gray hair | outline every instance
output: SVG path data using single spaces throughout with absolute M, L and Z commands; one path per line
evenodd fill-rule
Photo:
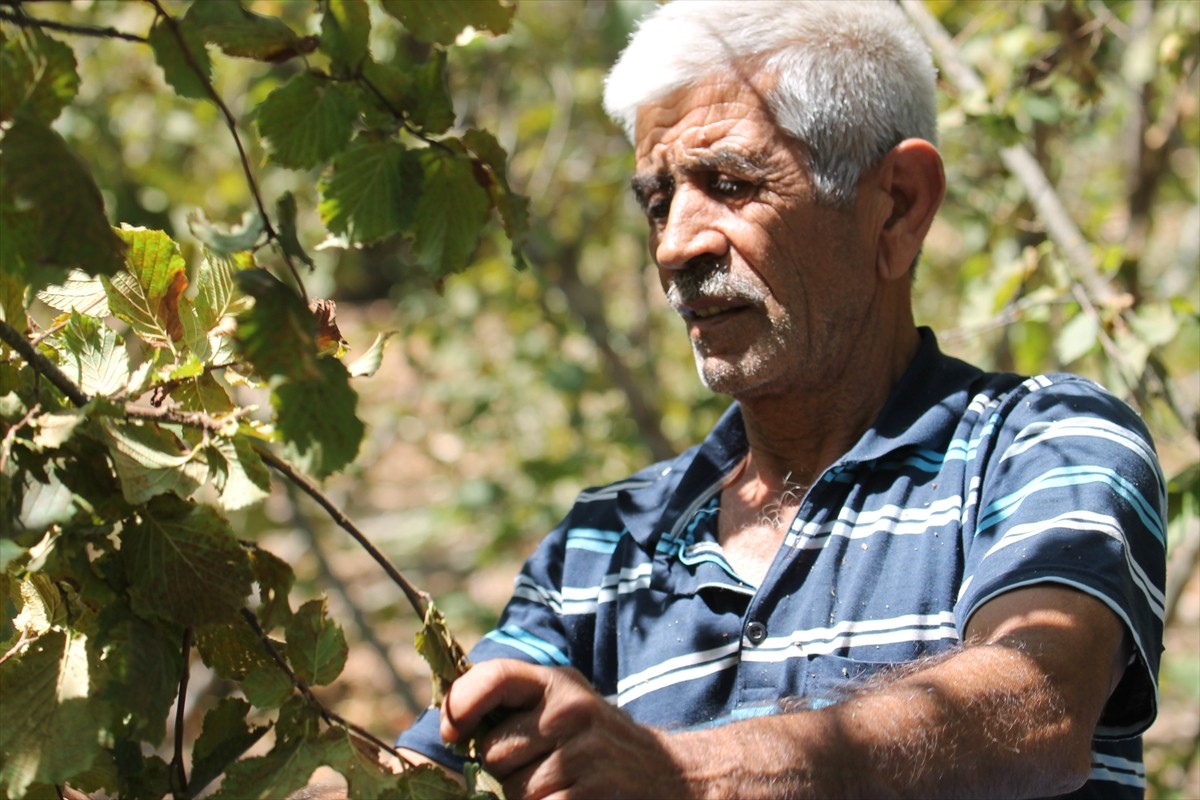
M 604 108 L 632 142 L 638 107 L 660 100 L 680 88 L 695 85 L 718 69 L 733 69 L 749 77 L 759 73 L 775 79 L 764 99 L 777 124 L 803 145 L 818 201 L 843 208 L 853 203 L 857 181 L 893 147 L 905 138 L 921 138 L 936 144 L 936 72 L 927 46 L 894 1 L 884 0 L 674 0 L 644 18 L 605 81 Z

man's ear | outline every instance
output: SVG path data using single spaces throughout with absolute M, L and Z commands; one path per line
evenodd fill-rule
M 883 279 L 894 280 L 908 273 L 915 261 L 945 193 L 945 176 L 940 155 L 933 144 L 925 140 L 913 138 L 900 142 L 885 157 L 878 175 L 879 189 L 888 195 L 891 202 L 889 215 L 879 232 L 877 266 Z

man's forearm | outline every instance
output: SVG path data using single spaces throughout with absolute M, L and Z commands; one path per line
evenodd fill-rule
M 1052 795 L 1070 791 L 1084 782 L 1088 776 L 1091 732 L 1095 721 L 1080 720 L 1034 658 L 1010 646 L 972 646 L 917 672 L 870 686 L 843 702 L 823 709 L 747 720 L 723 728 L 663 737 L 696 797 L 884 797 L 888 796 L 953 797 L 982 793 L 1015 797 Z

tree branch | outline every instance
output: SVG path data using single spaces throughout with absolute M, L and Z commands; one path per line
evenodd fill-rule
M 204 87 L 210 98 L 220 111 L 233 138 L 240 158 L 242 169 L 263 222 L 264 229 L 269 239 L 278 242 L 279 236 L 273 227 L 263 201 L 243 144 L 237 130 L 236 122 L 231 112 L 218 93 L 212 83 L 196 61 L 181 32 L 177 21 L 167 13 L 159 0 L 147 0 L 155 9 L 170 31 L 187 63 Z M 281 246 L 280 253 L 293 278 L 304 302 L 308 303 L 307 291 L 289 254 Z
M 1129 296 L 1119 292 L 1096 269 L 1090 248 L 1036 159 L 1022 144 L 1016 144 L 1000 149 L 1000 157 L 1006 168 L 1021 182 L 1032 204 L 1045 225 L 1051 239 L 1063 253 L 1076 278 L 1083 286 L 1089 298 L 1103 306 L 1122 309 L 1128 305 Z M 923 4 L 922 0 L 900 0 L 910 19 L 929 45 L 950 82 L 962 93 L 987 93 L 982 80 L 960 56 L 949 34 Z
M 194 634 L 193 626 L 185 627 L 182 649 L 183 668 L 178 695 L 174 729 L 174 754 L 170 766 L 172 771 L 170 779 L 173 797 L 177 800 L 189 797 L 187 776 L 185 768 L 183 751 L 186 695 L 190 674 L 190 657 Z
M 17 330 L 0 319 L 0 340 L 11 347 L 41 375 L 45 377 L 69 399 L 75 406 L 82 407 L 88 403 L 90 398 L 81 390 L 55 365 L 33 347 Z
M 23 13 L 15 14 L 6 11 L 0 10 L 0 21 L 5 21 L 21 27 L 29 27 L 77 35 L 117 39 L 148 44 L 147 38 L 136 34 L 129 33 L 110 27 L 105 28 L 89 26 L 68 24 L 50 20 L 31 17 Z
M 281 473 L 297 487 L 306 493 L 324 509 L 334 521 L 357 541 L 404 593 L 412 607 L 420 619 L 424 620 L 429 604 L 429 595 L 418 589 L 394 567 L 384 554 L 373 545 L 366 536 L 346 515 L 340 508 L 333 503 L 311 479 L 296 470 L 293 466 L 264 446 L 253 442 L 252 447 L 267 464 Z
M 253 450 L 269 465 L 282 474 L 319 504 L 341 528 L 351 535 L 404 593 L 419 619 L 424 620 L 429 603 L 429 595 L 416 587 L 402 574 L 337 505 L 333 503 L 311 479 L 298 471 L 289 463 L 261 444 L 252 443 Z M 20 333 L 4 322 L 0 320 L 0 339 L 12 347 L 40 374 L 44 376 L 77 407 L 86 406 L 90 400 L 59 368 L 35 350 Z M 181 424 L 219 434 L 226 423 L 199 412 L 183 412 L 171 409 L 140 409 L 126 405 L 124 410 L 128 416 L 162 422 Z

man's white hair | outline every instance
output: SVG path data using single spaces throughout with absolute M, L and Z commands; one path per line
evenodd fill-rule
M 718 70 L 732 71 L 751 81 L 765 76 L 766 104 L 779 126 L 803 144 L 819 201 L 844 208 L 852 203 L 859 178 L 894 146 L 905 138 L 920 138 L 936 143 L 936 72 L 927 46 L 892 0 L 674 0 L 643 19 L 605 81 L 604 108 L 633 141 L 638 107 L 658 101 L 682 87 L 693 86 Z

